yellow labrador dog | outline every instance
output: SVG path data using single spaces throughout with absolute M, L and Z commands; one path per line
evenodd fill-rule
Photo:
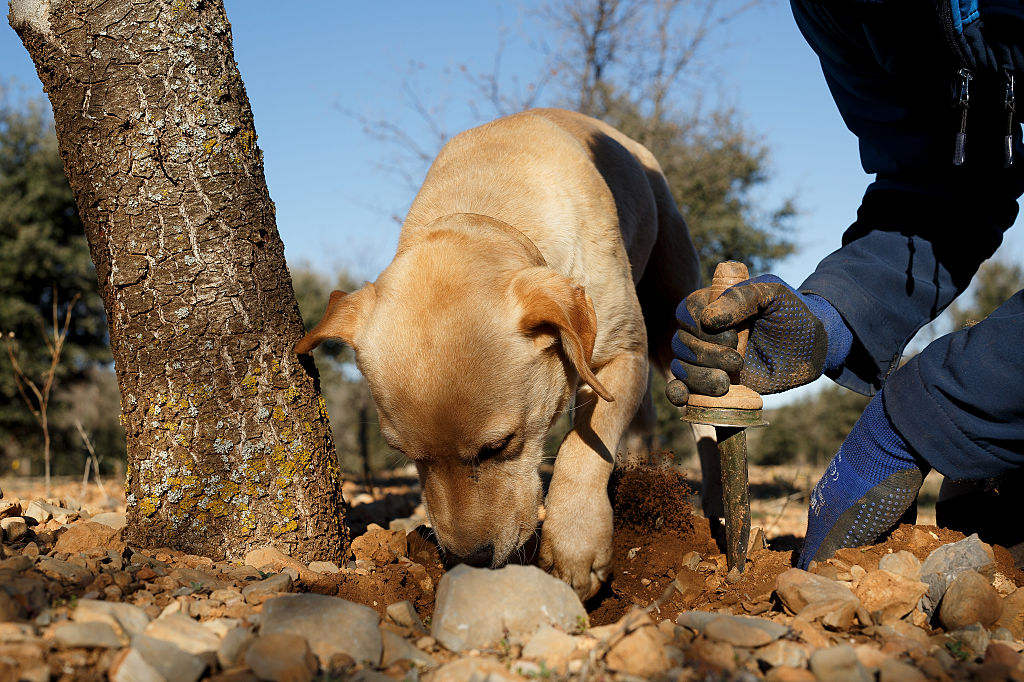
M 377 406 L 383 438 L 417 465 L 430 521 L 445 552 L 475 565 L 500 566 L 535 533 L 542 490 L 538 469 L 546 434 L 574 396 L 573 428 L 560 446 L 547 499 L 539 562 L 585 598 L 596 592 L 611 569 L 612 511 L 606 489 L 615 460 L 642 446 L 642 433 L 653 425 L 649 357 L 666 372 L 675 325 L 674 306 L 700 284 L 697 255 L 655 158 L 647 149 L 598 120 L 564 110 L 536 109 L 503 118 L 455 136 L 439 153 L 404 222 L 395 258 L 376 280 L 351 294 L 333 292 L 323 319 L 295 348 L 305 354 L 326 339 L 339 339 L 352 346 Z

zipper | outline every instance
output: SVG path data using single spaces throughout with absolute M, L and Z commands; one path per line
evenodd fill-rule
M 1014 73 L 1009 71 L 1004 71 L 1004 75 L 1006 79 L 1006 89 L 1004 101 L 1004 109 L 1006 113 L 1006 133 L 1004 137 L 1004 168 L 1009 168 L 1014 164 L 1013 143 L 1013 122 L 1016 110 L 1015 101 L 1015 84 Z
M 965 162 L 967 117 L 970 103 L 970 82 L 973 77 L 970 71 L 965 68 L 961 68 L 958 73 L 959 83 L 956 106 L 961 111 L 961 119 L 960 126 L 955 139 L 953 166 L 961 166 Z
M 960 109 L 961 115 L 960 127 L 955 138 L 953 160 L 953 166 L 960 166 L 965 162 L 967 113 L 969 105 L 969 84 L 973 76 L 971 72 L 967 67 L 968 61 L 957 39 L 956 31 L 953 25 L 952 4 L 955 0 L 937 0 L 940 16 L 940 21 L 948 46 L 959 64 L 959 69 L 955 77 L 959 79 L 954 106 Z

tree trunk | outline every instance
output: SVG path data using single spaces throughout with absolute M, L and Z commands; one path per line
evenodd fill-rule
M 106 310 L 119 383 L 128 450 L 128 534 L 133 545 L 171 547 L 216 558 L 238 559 L 250 549 L 271 544 L 303 560 L 340 558 L 347 549 L 341 481 L 326 413 L 311 360 L 302 365 L 291 349 L 303 330 L 265 180 L 250 107 L 234 58 L 230 27 L 220 0 L 11 0 L 10 20 L 32 57 L 52 105 L 61 154 L 84 223 Z

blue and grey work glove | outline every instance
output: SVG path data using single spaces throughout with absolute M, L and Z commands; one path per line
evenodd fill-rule
M 723 395 L 729 390 L 729 374 L 739 373 L 739 382 L 761 394 L 781 392 L 811 382 L 827 371 L 838 370 L 849 353 L 852 342 L 852 334 L 834 307 L 825 299 L 813 294 L 801 294 L 774 275 L 763 275 L 732 286 L 710 303 L 710 288 L 697 290 L 680 303 L 676 312 L 679 330 L 671 343 L 675 357 L 671 365 L 672 374 L 683 383 L 671 382 L 666 393 L 675 405 L 684 405 L 690 392 L 713 396 Z M 745 324 L 749 326 L 750 332 L 745 354 L 741 357 L 736 350 L 737 338 L 734 328 Z
M 883 391 L 875 395 L 812 491 L 805 540 L 799 559 L 798 567 L 806 570 L 812 560 L 819 561 L 829 558 L 840 548 L 871 544 L 895 525 L 914 501 L 930 466 L 911 451 L 904 440 L 894 429 L 883 407 Z

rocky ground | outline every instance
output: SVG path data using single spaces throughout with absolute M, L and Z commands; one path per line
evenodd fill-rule
M 307 566 L 271 549 L 252 552 L 242 562 L 217 562 L 168 549 L 133 549 L 123 540 L 123 499 L 108 501 L 66 485 L 47 500 L 10 480 L 0 504 L 0 680 L 232 681 L 253 680 L 708 680 L 1024 680 L 1024 579 L 1005 550 L 931 526 L 902 526 L 883 545 L 847 550 L 805 572 L 791 567 L 795 538 L 778 530 L 787 506 L 759 513 L 769 534 L 756 533 L 744 572 L 729 573 L 706 520 L 692 514 L 682 478 L 672 469 L 638 469 L 622 474 L 612 492 L 616 508 L 615 575 L 606 589 L 584 606 L 564 584 L 531 566 L 513 566 L 497 571 L 460 567 L 444 572 L 413 489 L 394 484 L 371 495 L 350 490 L 354 536 L 352 554 L 342 566 L 317 561 Z

